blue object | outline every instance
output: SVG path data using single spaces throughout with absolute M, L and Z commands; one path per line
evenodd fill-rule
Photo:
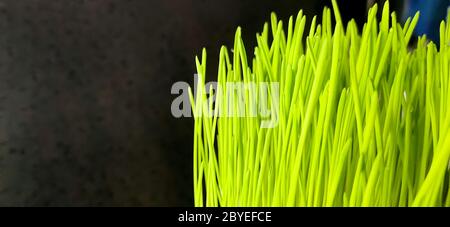
M 448 8 L 450 5 L 450 0 L 407 0 L 406 3 L 404 18 L 411 17 L 418 11 L 420 11 L 420 18 L 417 25 L 414 33 L 416 36 L 427 35 L 428 38 L 436 43 L 439 43 L 439 28 L 440 22 L 446 18 Z

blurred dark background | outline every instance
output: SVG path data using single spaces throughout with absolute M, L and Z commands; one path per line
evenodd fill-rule
M 195 72 L 194 55 L 200 53 L 203 46 L 208 49 L 209 62 L 213 70 L 221 44 L 232 46 L 235 28 L 239 25 L 243 26 L 245 42 L 249 51 L 254 44 L 255 33 L 261 30 L 263 23 L 268 20 L 271 11 L 275 11 L 282 19 L 295 14 L 302 8 L 310 18 L 329 1 L 269 0 L 250 1 L 246 0 L 211 1 L 203 0 L 78 0 L 65 1 L 47 0 L 0 0 L 0 206 L 192 206 L 192 119 L 175 119 L 170 112 L 171 101 L 176 97 L 170 94 L 171 85 L 178 80 L 191 82 Z M 350 4 L 341 5 L 345 17 L 365 17 L 366 4 Z

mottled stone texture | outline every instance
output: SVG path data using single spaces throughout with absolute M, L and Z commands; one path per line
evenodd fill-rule
M 254 43 L 254 34 L 261 29 L 264 20 L 268 19 L 270 11 L 276 11 L 283 16 L 295 14 L 301 6 L 310 9 L 308 1 L 288 0 L 279 1 L 267 0 L 257 1 L 231 0 L 227 1 L 161 0 L 67 0 L 63 1 L 47 0 L 0 0 L 0 205 L 27 206 L 85 206 L 155 206 L 192 206 L 192 119 L 174 119 L 170 113 L 170 105 L 174 96 L 170 94 L 170 88 L 175 81 L 192 81 L 192 76 L 195 72 L 193 57 L 204 45 L 209 49 L 210 63 L 214 66 L 221 43 L 231 45 L 236 25 L 243 25 L 248 50 Z M 209 73 L 215 74 L 212 66 Z

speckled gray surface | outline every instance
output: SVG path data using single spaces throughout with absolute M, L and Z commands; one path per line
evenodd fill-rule
M 164 1 L 126 0 L 78 0 L 68 1 L 40 0 L 0 0 L 0 206 L 192 206 L 191 161 L 192 119 L 174 119 L 170 113 L 170 102 L 175 97 L 169 94 L 172 83 L 181 80 L 190 81 L 194 71 L 193 57 L 204 46 L 209 47 L 211 59 L 216 58 L 220 43 L 230 44 L 236 25 L 243 25 L 247 40 L 251 43 L 255 32 L 260 29 L 272 9 L 285 16 L 296 13 L 300 6 L 307 7 L 306 2 L 265 0 L 256 6 L 253 1 L 220 1 L 168 0 Z

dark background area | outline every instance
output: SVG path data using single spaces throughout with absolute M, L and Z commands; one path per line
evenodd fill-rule
M 195 72 L 194 55 L 200 53 L 202 47 L 207 47 L 210 64 L 214 67 L 221 44 L 232 46 L 235 28 L 240 24 L 243 28 L 245 41 L 249 52 L 253 47 L 255 34 L 269 18 L 270 11 L 275 11 L 282 18 L 296 14 L 301 7 L 310 18 L 319 7 L 311 1 L 287 0 L 280 1 L 268 0 L 253 1 L 243 0 L 214 1 L 202 0 L 74 0 L 70 1 L 42 0 L 0 0 L 0 206 L 192 206 L 192 131 L 193 119 L 175 119 L 170 112 L 170 103 L 176 97 L 170 94 L 171 85 L 178 80 L 191 82 Z M 363 5 L 354 14 L 365 14 Z M 349 11 L 349 6 L 344 5 L 343 10 Z

